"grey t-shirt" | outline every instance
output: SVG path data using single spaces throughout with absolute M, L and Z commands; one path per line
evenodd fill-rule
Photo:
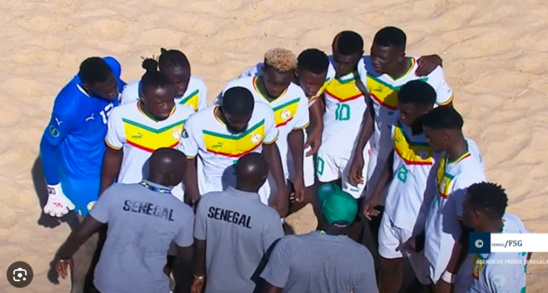
M 202 196 L 197 209 L 194 236 L 197 240 L 206 240 L 206 293 L 241 293 L 254 292 L 256 285 L 256 281 L 260 280 L 258 269 L 263 257 L 273 242 L 284 236 L 281 219 L 276 211 L 260 202 L 259 194 L 240 191 L 230 187 L 225 192 L 212 192 Z
M 170 194 L 153 191 L 139 184 L 114 184 L 103 193 L 90 213 L 93 218 L 103 223 L 108 223 L 107 237 L 94 273 L 94 284 L 100 292 L 133 293 L 148 293 L 152 292 L 165 293 L 170 292 L 168 278 L 163 271 L 166 262 L 168 250 L 172 242 L 181 247 L 187 247 L 193 245 L 193 225 L 194 217 L 192 209 Z M 154 188 L 163 186 L 148 182 Z
M 351 292 L 356 293 L 377 293 L 378 291 L 372 254 L 365 247 L 355 242 L 346 236 L 332 236 L 315 231 L 304 235 L 287 235 L 277 243 L 261 276 L 272 285 L 283 289 L 283 293 L 314 293 L 318 292 L 331 293 Z

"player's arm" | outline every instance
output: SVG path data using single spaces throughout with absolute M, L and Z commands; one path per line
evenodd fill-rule
M 367 108 L 364 112 L 356 145 L 353 151 L 352 158 L 353 158 L 350 169 L 349 176 L 349 182 L 355 186 L 364 181 L 362 171 L 364 163 L 363 153 L 366 145 L 372 136 L 374 131 L 374 110 L 373 105 L 368 93 L 364 93 L 364 97 L 366 101 Z
M 288 282 L 291 264 L 290 264 L 292 257 L 290 252 L 291 248 L 289 239 L 284 237 L 285 238 L 280 239 L 274 247 L 266 265 L 261 274 L 260 277 L 266 281 L 266 284 L 263 293 L 280 293 Z
M 309 156 L 314 155 L 318 150 L 321 145 L 323 128 L 324 128 L 323 122 L 324 106 L 323 93 L 311 102 L 312 103 L 309 107 L 310 126 L 307 128 L 308 138 L 304 148 L 308 148 L 310 146 L 311 150 L 305 155 Z
M 68 274 L 68 270 L 71 265 L 71 258 L 74 254 L 90 236 L 97 232 L 104 224 L 108 223 L 109 215 L 109 209 L 111 198 L 112 196 L 107 189 L 103 197 L 99 198 L 88 216 L 87 215 L 77 229 L 72 232 L 61 246 L 56 255 L 57 260 L 55 266 L 57 271 L 62 278 L 66 278 Z
M 46 181 L 49 195 L 48 200 L 44 208 L 44 213 L 54 216 L 60 217 L 66 214 L 75 207 L 73 204 L 64 194 L 61 187 L 58 171 L 60 167 L 58 155 L 59 146 L 71 132 L 74 125 L 78 124 L 78 108 L 77 99 L 71 99 L 72 95 L 66 93 L 64 89 L 56 98 L 51 117 L 47 127 L 44 131 L 40 144 L 40 155 L 43 173 Z
M 283 290 L 283 288 L 280 288 L 273 285 L 267 282 L 263 291 L 263 293 L 281 293 Z
M 196 213 L 194 225 L 194 249 L 195 249 L 193 258 L 194 274 L 194 279 L 192 285 L 192 292 L 201 293 L 203 287 L 205 283 L 206 271 L 206 249 L 207 245 L 206 241 L 207 221 L 207 195 L 205 195 L 203 200 L 199 202 L 196 209 Z
M 120 171 L 123 158 L 123 145 L 126 143 L 125 134 L 122 118 L 119 111 L 116 111 L 121 108 L 115 108 L 111 113 L 110 117 L 107 124 L 107 133 L 105 139 L 106 150 L 103 159 L 101 170 L 100 186 L 99 195 L 101 195 L 106 188 L 110 187 L 115 181 Z
M 305 187 L 303 170 L 304 152 L 304 132 L 310 123 L 308 104 L 308 99 L 304 98 L 305 94 L 301 91 L 302 97 L 299 102 L 297 110 L 294 118 L 296 123 L 293 130 L 288 134 L 288 145 L 293 159 L 295 174 L 294 184 L 295 192 L 295 198 L 298 203 L 304 201 L 305 191 Z
M 303 183 L 303 167 L 304 145 L 304 129 L 294 129 L 289 133 L 288 137 L 288 141 L 289 149 L 291 153 L 293 159 L 295 171 L 296 180 L 301 180 Z
M 444 70 L 440 67 L 436 67 L 429 75 L 429 79 L 426 81 L 436 90 L 436 105 L 446 107 L 452 107 L 453 102 L 454 98 L 454 93 L 450 86 L 447 83 L 444 76 Z
M 373 192 L 371 196 L 364 204 L 362 208 L 362 213 L 368 220 L 372 220 L 372 217 L 378 216 L 380 212 L 374 209 L 382 202 L 383 191 L 389 183 L 390 176 L 390 172 L 394 157 L 394 153 L 392 150 L 391 154 L 386 161 L 379 178 L 374 188 Z
M 194 122 L 192 115 L 187 121 L 183 128 L 180 142 L 178 149 L 184 153 L 186 157 L 186 159 L 182 167 L 183 181 L 185 192 L 185 202 L 192 206 L 198 202 L 200 198 L 198 183 L 197 168 L 197 164 L 196 160 L 198 153 L 199 146 L 197 138 L 194 134 Z

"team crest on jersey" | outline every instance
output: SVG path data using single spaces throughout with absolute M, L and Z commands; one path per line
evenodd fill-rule
M 258 133 L 256 133 L 251 135 L 251 142 L 255 144 L 259 142 L 260 140 L 261 142 L 262 136 L 262 135 Z
M 55 138 L 59 136 L 60 132 L 59 131 L 55 126 L 51 125 L 49 128 L 49 133 L 53 136 L 51 137 L 55 137 Z
M 179 140 L 181 138 L 182 134 L 182 130 L 179 128 L 175 128 L 177 129 L 173 129 L 172 133 L 172 137 L 176 140 Z
M 93 201 L 89 203 L 88 202 L 87 207 L 88 211 L 91 211 L 93 208 L 96 202 L 97 201 Z
M 280 116 L 283 121 L 286 121 L 291 118 L 291 116 L 292 112 L 286 109 L 281 112 Z

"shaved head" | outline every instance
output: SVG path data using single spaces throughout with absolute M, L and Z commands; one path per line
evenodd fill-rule
M 258 191 L 260 187 L 264 184 L 268 175 L 268 165 L 265 159 L 261 153 L 251 153 L 241 157 L 236 164 L 236 172 L 238 189 L 245 189 L 245 191 Z
M 185 157 L 183 153 L 177 150 L 169 148 L 160 148 L 153 152 L 149 160 L 149 176 L 151 181 L 170 186 L 174 186 L 180 183 L 182 179 L 182 174 L 181 169 L 185 161 Z

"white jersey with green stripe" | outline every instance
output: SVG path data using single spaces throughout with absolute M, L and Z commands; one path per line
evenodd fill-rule
M 472 281 L 467 293 L 503 293 L 507 292 L 526 293 L 526 266 L 527 252 L 493 252 L 489 254 L 476 254 L 472 255 Z M 514 234 L 521 233 L 529 233 L 521 220 L 514 215 L 506 213 L 503 217 L 503 228 L 502 233 L 510 233 Z
M 188 85 L 187 89 L 184 94 L 180 97 L 176 97 L 175 100 L 176 103 L 189 106 L 193 108 L 195 112 L 203 109 L 207 107 L 207 91 L 206 86 L 204 82 L 201 78 L 195 76 L 191 76 Z M 123 90 L 121 97 L 120 104 L 127 104 L 140 99 L 139 91 L 140 81 L 135 81 L 126 85 Z
M 396 121 L 398 116 L 397 109 L 397 94 L 400 88 L 408 82 L 414 80 L 422 80 L 428 83 L 435 89 L 437 96 L 436 105 L 445 105 L 451 103 L 453 96 L 453 91 L 445 82 L 443 69 L 439 66 L 426 76 L 418 76 L 416 73 L 418 66 L 415 57 L 408 57 L 409 63 L 409 69 L 399 77 L 394 79 L 387 74 L 381 74 L 376 72 L 373 68 L 370 56 L 364 56 L 361 65 L 358 65 L 358 73 L 363 84 L 369 93 L 372 101 L 375 113 L 375 124 L 374 141 L 371 145 L 373 149 L 380 149 L 389 148 L 390 146 L 380 144 L 389 143 L 389 139 L 381 139 L 381 136 L 389 136 L 391 127 Z
M 287 174 L 288 166 L 288 159 L 289 153 L 288 136 L 293 130 L 304 129 L 308 126 L 309 122 L 308 100 L 304 92 L 298 85 L 291 83 L 287 89 L 276 99 L 272 100 L 267 99 L 266 97 L 257 86 L 257 82 L 258 76 L 252 76 L 240 78 L 231 81 L 226 85 L 222 91 L 222 95 L 229 89 L 235 87 L 243 87 L 247 89 L 252 93 L 254 98 L 257 103 L 263 103 L 271 107 L 274 113 L 275 124 L 279 132 L 278 140 L 276 141 L 280 154 L 284 170 Z
M 351 73 L 338 78 L 335 75 L 332 56 L 329 57 L 330 62 L 326 84 L 324 89 L 325 111 L 323 118 L 324 127 L 322 138 L 322 148 L 332 156 L 342 158 L 349 159 L 352 153 L 360 128 L 364 112 L 368 108 L 363 95 L 356 85 L 355 74 Z M 361 63 L 357 66 L 364 67 Z

